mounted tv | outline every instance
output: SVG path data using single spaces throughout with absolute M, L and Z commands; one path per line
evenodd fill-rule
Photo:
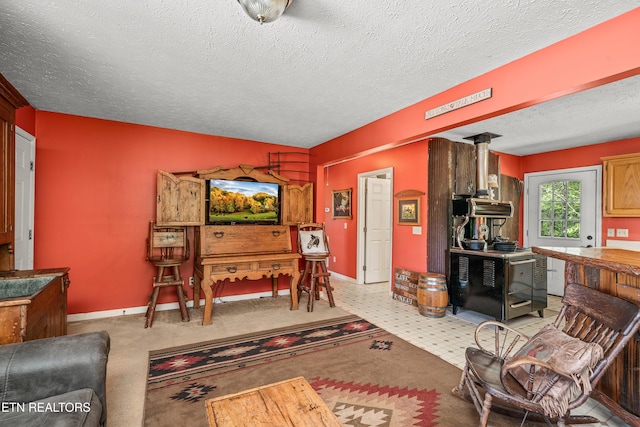
M 206 221 L 208 225 L 239 224 L 280 224 L 280 186 L 276 183 L 270 183 L 251 181 L 215 179 L 209 179 L 207 183 L 207 216 Z

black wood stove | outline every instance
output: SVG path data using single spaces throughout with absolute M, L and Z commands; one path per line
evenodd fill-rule
M 477 160 L 477 187 L 475 196 L 454 196 L 452 201 L 453 237 L 449 251 L 449 297 L 455 315 L 460 307 L 494 317 L 497 321 L 504 321 L 536 311 L 542 316 L 547 304 L 547 278 L 546 257 L 532 253 L 529 249 L 518 247 L 516 242 L 509 242 L 507 238 L 500 235 L 501 228 L 509 218 L 513 217 L 514 209 L 512 202 L 494 200 L 492 187 L 497 187 L 497 181 L 490 181 L 487 170 L 488 145 L 492 137 L 500 136 L 488 133 L 484 133 L 467 138 L 473 140 L 476 146 Z

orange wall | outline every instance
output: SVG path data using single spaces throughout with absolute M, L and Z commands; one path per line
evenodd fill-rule
M 598 165 L 602 165 L 602 157 L 634 153 L 640 153 L 640 137 L 624 140 L 550 152 L 522 157 L 522 169 L 523 173 L 541 172 L 551 170 Z M 602 245 L 606 243 L 607 236 L 606 229 L 611 228 L 627 228 L 629 232 L 629 238 L 613 238 L 620 240 L 640 240 L 640 218 L 607 217 L 603 217 L 602 224 Z
M 319 175 L 317 185 L 320 203 L 316 206 L 316 218 L 326 223 L 327 234 L 330 238 L 331 255 L 336 257 L 336 262 L 330 261 L 330 269 L 335 272 L 356 279 L 357 258 L 358 214 L 358 174 L 389 168 L 393 168 L 393 183 L 392 194 L 409 189 L 415 189 L 427 193 L 427 169 L 428 161 L 426 140 L 408 145 L 328 167 Z M 394 215 L 393 219 L 392 268 L 400 267 L 416 271 L 426 271 L 426 229 L 427 225 L 426 196 L 421 197 L 421 215 L 422 235 L 413 235 L 411 226 L 396 226 L 397 214 L 395 207 L 396 199 L 392 200 Z M 332 219 L 332 212 L 325 213 L 325 208 L 332 209 L 332 191 L 352 188 L 352 219 Z
M 218 166 L 235 167 L 241 164 L 264 165 L 268 164 L 268 152 L 299 151 L 290 147 L 212 136 L 54 113 L 38 111 L 36 115 L 36 142 L 35 268 L 70 266 L 69 313 L 79 313 L 142 306 L 146 305 L 154 272 L 152 266 L 145 261 L 148 224 L 155 216 L 156 174 L 158 169 L 170 171 L 188 171 Z M 225 285 L 224 295 L 270 290 L 270 281 L 264 280 L 238 286 L 236 282 Z M 192 261 L 181 270 L 186 277 L 192 275 Z M 173 295 L 164 295 L 162 301 L 176 301 Z M 281 280 L 280 287 L 287 288 L 285 281 Z

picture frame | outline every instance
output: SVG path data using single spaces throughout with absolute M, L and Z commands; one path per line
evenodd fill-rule
M 408 225 L 413 226 L 420 225 L 420 197 L 405 197 L 403 198 L 399 198 L 397 204 L 397 225 Z
M 349 189 L 337 190 L 332 191 L 332 219 L 352 219 L 352 188 L 347 188 Z

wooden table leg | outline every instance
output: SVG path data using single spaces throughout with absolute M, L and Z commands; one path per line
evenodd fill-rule
M 272 280 L 272 296 L 273 298 L 277 298 L 278 296 L 278 275 L 273 275 L 271 276 Z
M 290 310 L 298 310 L 298 296 L 297 287 L 300 275 L 299 271 L 296 268 L 291 276 L 290 284 L 291 306 Z
M 205 295 L 205 304 L 203 316 L 203 325 L 209 325 L 212 323 L 211 319 L 212 315 L 213 303 L 213 282 L 210 277 L 211 277 L 211 266 L 205 266 L 203 273 L 204 276 L 203 279 L 202 289 Z

